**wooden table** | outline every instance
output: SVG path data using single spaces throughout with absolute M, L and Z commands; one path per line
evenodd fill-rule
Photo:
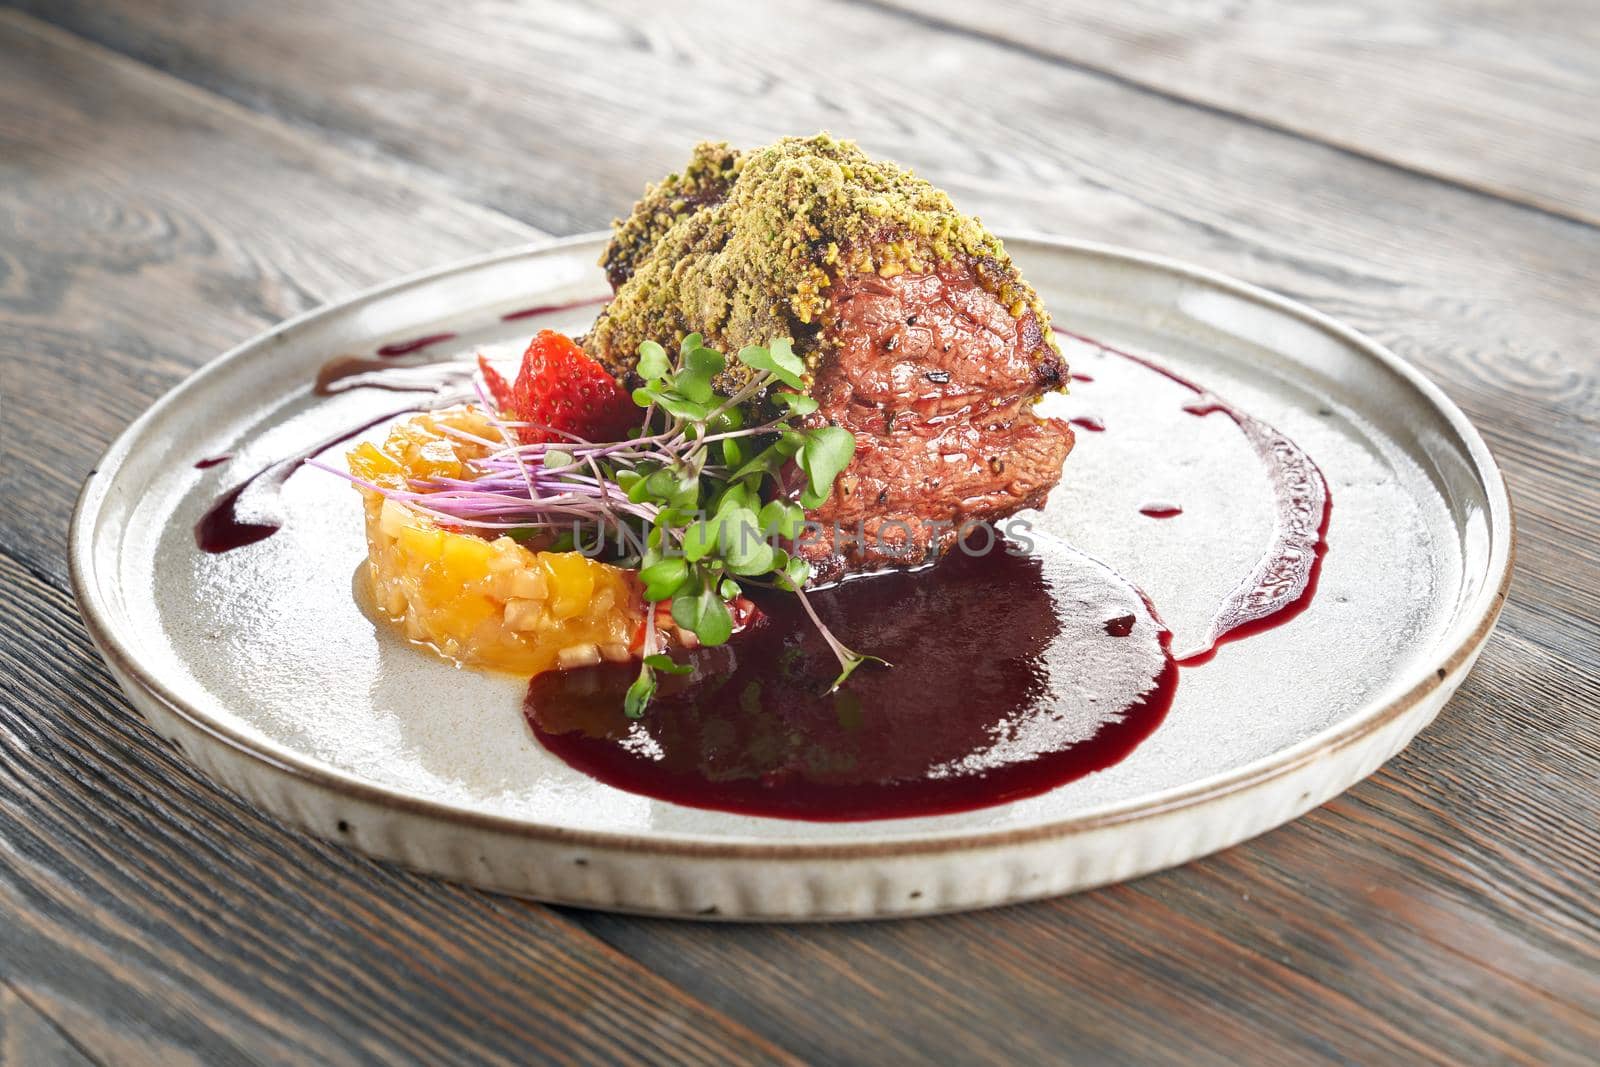
M 828 1 L 783 12 L 738 0 L 659 5 L 361 0 L 32 0 L 0 14 L 0 484 L 0 1063 L 817 1061 L 821 1062 L 1584 1062 L 1600 1048 L 1600 657 L 1600 18 L 1590 0 L 1190 4 L 939 0 Z M 1185 868 L 1072 898 L 944 919 L 861 925 L 712 927 L 551 908 L 503 899 L 380 865 L 285 828 L 201 779 L 134 716 L 88 643 L 67 590 L 64 533 L 74 494 L 104 445 L 150 402 L 206 359 L 278 320 L 386 278 L 510 244 L 602 227 L 702 136 L 749 144 L 825 126 L 918 168 L 994 225 L 1040 229 L 1162 252 L 1258 282 L 1352 323 L 1422 367 L 1477 421 L 1504 466 L 1520 511 L 1515 592 L 1481 663 L 1439 721 L 1374 778 L 1290 826 Z

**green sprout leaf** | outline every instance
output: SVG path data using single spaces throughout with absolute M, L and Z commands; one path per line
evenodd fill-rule
M 647 500 L 661 502 L 666 502 L 673 496 L 679 481 L 676 471 L 672 468 L 664 467 L 650 473 L 643 481 L 643 495 L 641 502 Z
M 706 587 L 696 591 L 681 591 L 672 601 L 671 615 L 678 625 L 694 633 L 703 644 L 713 646 L 724 644 L 732 634 L 733 620 L 727 606 L 714 590 Z
M 762 506 L 759 515 L 762 530 L 788 540 L 796 537 L 804 526 L 804 510 L 796 504 L 780 500 L 773 500 Z
M 802 393 L 779 390 L 771 394 L 771 399 L 786 408 L 791 415 L 802 417 L 816 411 L 819 405 L 816 399 Z
M 845 655 L 841 658 L 842 668 L 840 673 L 826 692 L 835 693 L 859 667 L 870 662 L 886 667 L 892 666 L 888 661 L 876 656 L 858 653 L 845 649 Z
M 687 367 L 676 374 L 673 380 L 675 391 L 692 403 L 709 405 L 715 395 L 711 382 L 712 376 L 692 367 Z M 710 351 L 703 349 L 696 351 Z
M 646 340 L 640 344 L 638 351 L 639 357 L 636 369 L 641 378 L 648 380 L 660 380 L 668 374 L 671 368 L 666 352 L 660 344 L 654 341 Z
M 640 578 L 645 584 L 645 598 L 652 603 L 671 599 L 688 581 L 688 563 L 683 557 L 674 556 L 661 559 L 640 570 Z
M 548 470 L 557 471 L 572 467 L 577 462 L 572 453 L 557 449 L 546 449 L 543 458 L 543 465 Z
M 807 507 L 817 507 L 828 498 L 836 478 L 848 465 L 854 453 L 855 439 L 851 432 L 841 427 L 827 426 L 810 432 L 796 457 L 797 462 L 808 478 L 808 489 L 802 496 L 802 503 Z
M 779 381 L 796 390 L 803 390 L 803 363 L 794 355 L 787 339 L 780 339 L 771 343 L 768 347 L 746 346 L 739 351 L 736 358 L 751 369 L 768 372 Z
M 791 557 L 777 576 L 780 586 L 792 592 L 798 592 L 803 589 L 806 583 L 811 578 L 811 568 L 808 562 L 797 557 Z
M 774 554 L 771 545 L 766 541 L 755 512 L 744 506 L 737 506 L 718 515 L 723 523 L 718 537 L 723 549 L 722 556 L 730 572 L 741 576 L 752 577 L 766 573 L 772 569 Z
M 700 477 L 696 472 L 684 471 L 677 479 L 667 497 L 667 503 L 673 508 L 682 511 L 695 511 L 700 499 Z
M 710 412 L 709 404 L 713 395 L 707 382 L 703 401 L 678 391 L 659 391 L 651 393 L 655 403 L 673 417 L 693 422 L 703 421 Z
M 656 693 L 657 683 L 652 666 L 647 662 L 641 666 L 639 675 L 626 691 L 624 702 L 624 714 L 631 719 L 638 719 L 642 717 L 645 709 Z
M 660 510 L 653 522 L 654 530 L 676 530 L 685 528 L 692 524 L 697 516 L 694 509 L 669 506 Z
M 627 486 L 625 492 L 628 499 L 631 503 L 638 504 L 647 502 L 652 498 L 647 477 L 640 477 Z
M 761 506 L 759 498 L 752 486 L 742 482 L 734 482 L 726 487 L 717 498 L 715 511 L 718 516 L 725 516 L 736 509 L 758 510 Z
M 798 434 L 792 435 L 784 434 L 776 441 L 735 471 L 731 478 L 735 481 L 759 475 L 775 474 L 785 463 L 797 453 L 804 442 L 804 437 Z
M 719 412 L 709 419 L 707 424 L 709 429 L 712 433 L 724 433 L 738 430 L 744 426 L 744 417 L 739 408 L 733 407 Z
M 722 373 L 726 366 L 726 359 L 720 351 L 709 347 L 699 346 L 685 353 L 685 369 L 710 378 Z
M 711 555 L 715 550 L 718 539 L 718 521 L 714 519 L 710 521 L 700 519 L 686 528 L 683 534 L 683 551 L 685 559 L 691 563 L 697 563 Z
M 803 374 L 804 368 L 802 360 L 792 351 L 792 339 L 785 337 L 772 340 L 767 347 L 773 361 L 782 369 L 797 377 Z
M 644 657 L 644 665 L 659 671 L 674 675 L 687 675 L 693 673 L 693 666 L 679 663 L 664 653 L 657 653 Z

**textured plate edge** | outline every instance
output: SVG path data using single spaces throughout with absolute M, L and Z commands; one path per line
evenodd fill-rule
M 573 831 L 421 800 L 305 761 L 278 756 L 180 701 L 144 672 L 115 636 L 92 580 L 90 537 L 114 466 L 173 396 L 165 394 L 111 444 L 80 492 L 69 533 L 69 572 L 87 630 L 121 683 L 149 718 L 152 710 L 195 742 L 220 745 L 266 772 L 411 818 L 432 819 L 530 842 L 659 856 L 762 861 L 821 860 L 931 856 L 1065 839 L 1218 803 L 1303 772 L 1323 758 L 1353 749 L 1422 706 L 1437 704 L 1406 738 L 1431 719 L 1486 641 L 1506 596 L 1514 557 L 1514 517 L 1503 478 L 1486 444 L 1467 418 L 1430 380 L 1384 347 L 1315 310 L 1252 285 L 1161 256 L 1038 234 L 1012 233 L 1007 240 L 1101 256 L 1165 271 L 1223 289 L 1328 332 L 1401 376 L 1441 414 L 1464 448 L 1488 496 L 1491 542 L 1485 583 L 1471 604 L 1462 606 L 1440 646 L 1450 649 L 1442 661 L 1432 658 L 1396 697 L 1372 703 L 1334 728 L 1253 764 L 1148 798 L 1118 804 L 1037 826 L 988 833 L 966 831 L 911 840 L 885 840 L 807 845 Z M 407 287 L 526 255 L 595 242 L 597 235 L 587 234 L 503 250 L 371 287 L 335 304 L 311 310 L 250 339 L 201 368 L 173 390 L 215 372 L 273 338 L 319 316 L 341 312 Z M 369 847 L 400 862 L 480 883 L 480 879 Z M 258 798 L 269 810 L 289 814 L 249 786 L 235 790 Z M 294 819 L 314 832 L 329 837 L 326 821 Z M 1295 810 L 1236 839 L 1240 841 L 1297 815 Z M 1370 773 L 1369 769 L 1328 793 L 1330 797 Z M 184 745 L 194 762 L 215 766 Z M 1167 866 L 1204 853 L 1196 852 L 1158 865 Z M 660 901 L 638 909 L 658 913 Z

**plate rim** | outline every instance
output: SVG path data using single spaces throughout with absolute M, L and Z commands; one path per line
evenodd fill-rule
M 180 394 L 250 355 L 274 338 L 325 316 L 346 312 L 413 287 L 523 257 L 593 244 L 609 236 L 604 230 L 530 242 L 403 275 L 293 316 L 247 339 L 199 367 L 158 398 L 103 451 L 78 494 L 68 530 L 69 580 L 87 632 L 116 674 L 199 735 L 271 773 L 402 814 L 548 844 L 706 859 L 759 860 L 861 859 L 918 856 L 1015 846 L 1075 836 L 1159 818 L 1184 808 L 1199 808 L 1276 782 L 1329 755 L 1366 741 L 1423 702 L 1481 650 L 1497 621 L 1509 588 L 1515 561 L 1515 512 L 1507 485 L 1489 447 L 1465 413 L 1431 380 L 1387 347 L 1314 308 L 1251 283 L 1163 255 L 1025 229 L 996 231 L 1002 241 L 1037 245 L 1151 268 L 1221 289 L 1332 335 L 1402 377 L 1445 421 L 1461 444 L 1486 495 L 1490 544 L 1484 582 L 1470 603 L 1460 606 L 1439 645 L 1448 652 L 1428 658 L 1377 697 L 1335 725 L 1265 757 L 1194 782 L 1033 825 L 1005 829 L 932 831 L 909 837 L 803 842 L 728 836 L 712 839 L 691 834 L 575 829 L 417 796 L 320 762 L 270 740 L 247 736 L 182 699 L 140 663 L 137 653 L 118 634 L 95 581 L 93 538 L 106 493 L 135 442 Z

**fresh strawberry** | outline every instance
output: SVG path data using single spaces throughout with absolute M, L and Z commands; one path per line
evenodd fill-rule
M 493 399 L 498 413 L 509 414 L 512 403 L 513 394 L 511 386 L 505 379 L 487 360 L 483 355 L 479 354 L 478 359 L 479 368 L 489 392 Z
M 573 340 L 555 331 L 543 330 L 533 339 L 525 353 L 515 383 L 509 383 L 480 356 L 479 362 L 489 391 L 501 413 L 512 420 L 534 424 L 519 431 L 525 443 L 562 441 L 562 432 L 592 441 L 620 440 L 639 419 L 641 414 L 629 395 L 606 370 L 588 356 Z

